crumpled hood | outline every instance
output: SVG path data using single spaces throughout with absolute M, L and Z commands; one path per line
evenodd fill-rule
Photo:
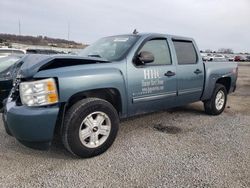
M 84 57 L 72 55 L 49 55 L 31 54 L 27 54 L 21 59 L 19 63 L 21 63 L 20 71 L 18 71 L 19 77 L 25 78 L 27 77 L 31 77 L 38 72 L 42 70 L 57 68 L 68 66 L 78 65 L 83 64 L 91 64 L 95 63 L 108 62 L 107 60 L 101 58 L 93 57 Z

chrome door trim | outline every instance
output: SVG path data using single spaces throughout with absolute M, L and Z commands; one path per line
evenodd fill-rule
M 154 94 L 150 95 L 141 97 L 133 97 L 132 102 L 135 103 L 149 101 L 162 99 L 168 97 L 172 97 L 177 96 L 177 93 L 175 92 L 166 92 L 168 93 Z
M 191 94 L 189 93 L 201 92 L 202 90 L 202 88 L 193 88 L 191 89 L 186 89 L 178 91 L 178 95 Z

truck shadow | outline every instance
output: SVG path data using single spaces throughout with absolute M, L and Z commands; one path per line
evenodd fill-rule
M 206 115 L 204 111 L 203 104 L 202 102 L 198 102 L 190 104 L 184 106 L 172 108 L 167 110 L 166 111 L 170 113 L 176 113 L 180 112 L 185 113 L 191 113 L 195 115 L 204 115 L 204 116 Z
M 162 113 L 168 113 L 169 115 L 174 114 L 180 113 L 196 115 L 200 115 L 207 116 L 207 114 L 205 114 L 203 107 L 202 102 L 198 102 L 190 104 L 184 106 L 172 108 L 160 111 L 154 112 L 143 114 L 142 114 L 127 118 L 121 121 L 126 121 L 130 120 L 132 121 L 138 118 L 142 118 L 155 115 Z
M 155 124 L 153 128 L 158 131 L 161 132 L 169 134 L 177 134 L 183 131 L 182 130 L 182 129 L 178 127 L 174 126 L 165 126 L 161 124 Z

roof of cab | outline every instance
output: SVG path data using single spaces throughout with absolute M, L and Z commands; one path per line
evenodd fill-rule
M 188 40 L 193 41 L 193 38 L 182 36 L 168 34 L 156 33 L 139 33 L 136 35 L 143 36 L 149 36 L 147 37 L 154 36 L 164 36 L 168 38 L 179 40 Z
M 194 39 L 189 37 L 180 36 L 168 34 L 156 33 L 143 33 L 131 34 L 132 33 L 128 34 L 115 35 L 112 37 L 117 36 L 135 36 L 146 37 L 144 38 L 152 36 L 152 37 L 156 36 L 154 37 L 165 37 L 176 40 L 183 40 L 190 41 L 194 41 Z

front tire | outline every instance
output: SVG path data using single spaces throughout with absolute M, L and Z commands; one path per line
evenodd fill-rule
M 216 84 L 212 96 L 209 100 L 205 101 L 204 102 L 204 108 L 206 113 L 210 115 L 217 115 L 221 114 L 224 110 L 226 105 L 227 99 L 227 91 L 224 85 L 220 84 Z
M 73 154 L 78 156 L 82 158 L 86 158 L 93 157 L 97 155 L 101 154 L 107 150 L 111 146 L 115 139 L 119 128 L 119 118 L 117 112 L 113 106 L 108 102 L 104 100 L 96 98 L 86 98 L 74 104 L 66 113 L 65 119 L 63 125 L 62 133 L 62 137 L 63 143 L 66 149 Z

